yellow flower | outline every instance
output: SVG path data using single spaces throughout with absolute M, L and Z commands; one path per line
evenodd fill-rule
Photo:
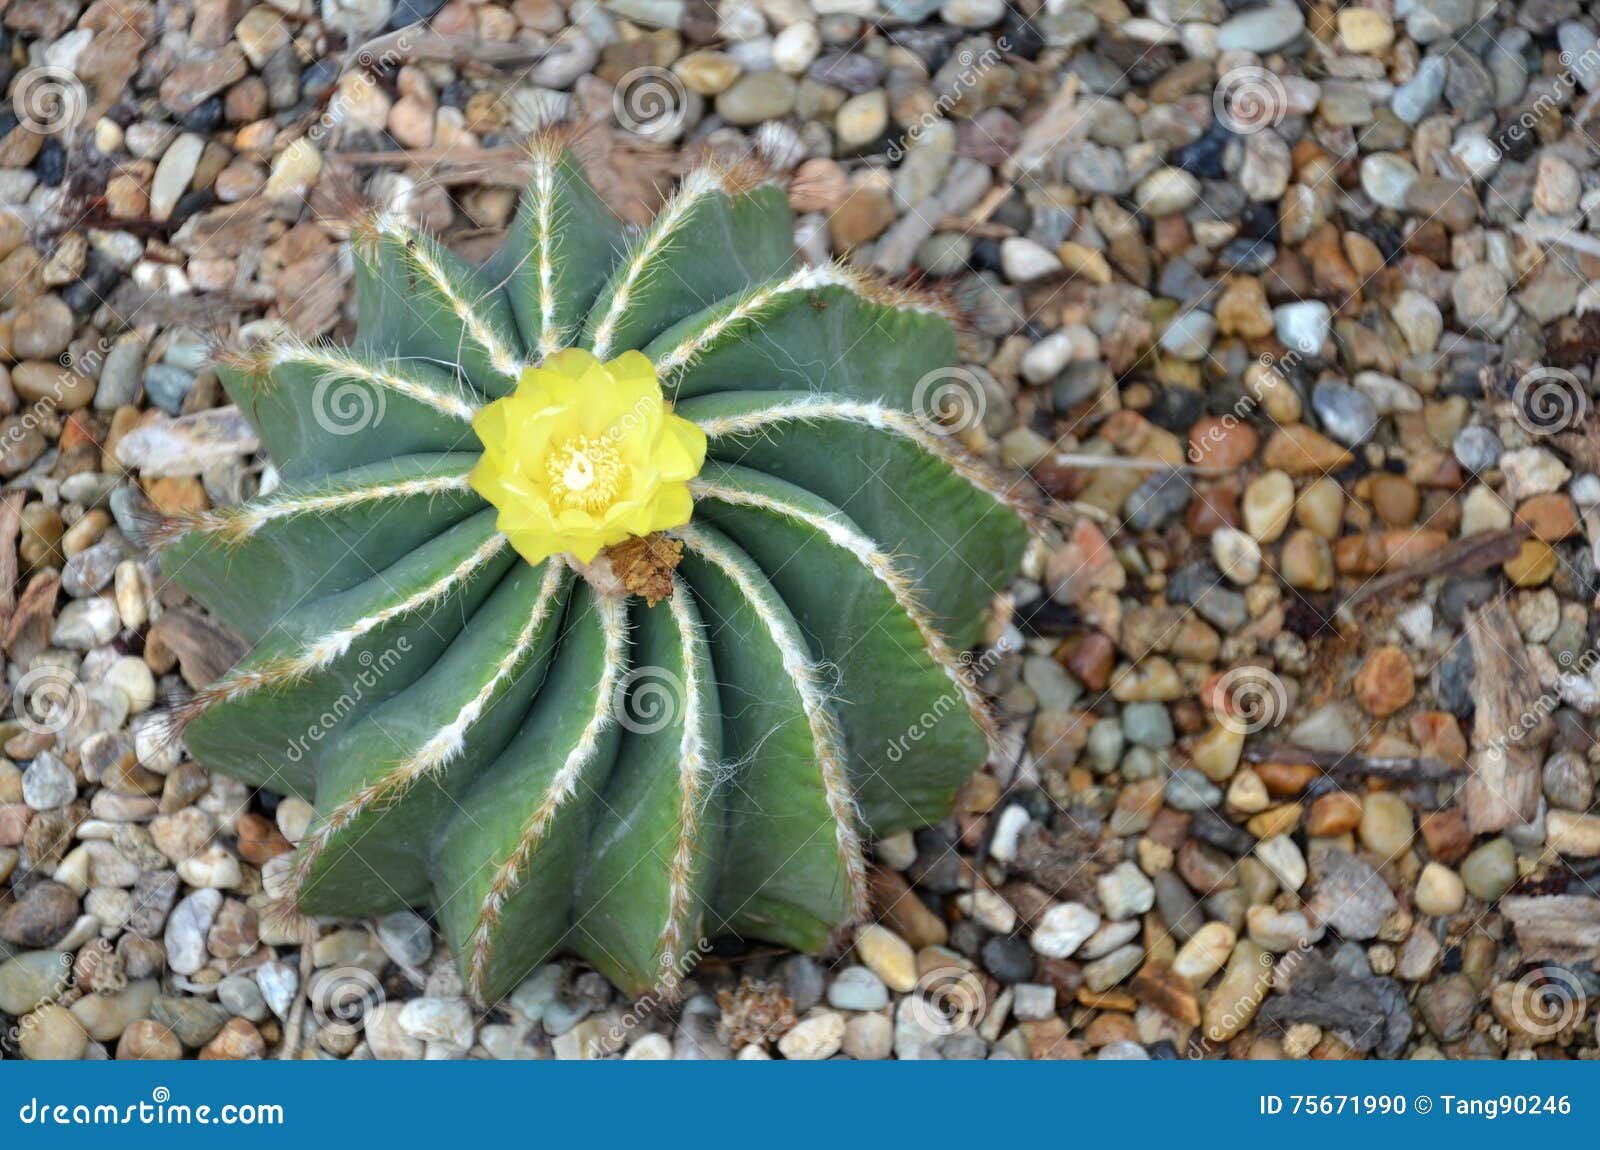
M 688 484 L 705 462 L 706 436 L 695 424 L 672 413 L 649 359 L 633 350 L 604 365 L 588 350 L 567 349 L 524 371 L 513 394 L 485 406 L 472 422 L 484 452 L 468 478 L 472 487 L 498 510 L 497 525 L 524 559 L 535 564 L 554 554 L 569 553 L 585 563 L 609 545 L 688 523 L 693 508 Z

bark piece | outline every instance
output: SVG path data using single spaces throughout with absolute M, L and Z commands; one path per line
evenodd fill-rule
M 184 681 L 197 689 L 213 682 L 219 678 L 245 655 L 247 648 L 236 637 L 208 618 L 186 608 L 179 608 L 167 612 L 151 626 L 147 642 L 171 652 L 177 658 Z
M 1585 963 L 1595 966 L 1600 958 L 1600 898 L 1574 895 L 1527 896 L 1509 895 L 1500 900 L 1499 910 L 1512 924 L 1525 961 L 1550 961 L 1571 965 Z
M 1470 763 L 1472 773 L 1463 790 L 1468 823 L 1474 834 L 1494 832 L 1530 821 L 1538 811 L 1541 759 L 1538 749 L 1549 735 L 1551 702 L 1541 695 L 1536 675 L 1511 612 L 1501 599 L 1468 614 L 1466 630 L 1474 661 L 1473 695 L 1476 703 Z

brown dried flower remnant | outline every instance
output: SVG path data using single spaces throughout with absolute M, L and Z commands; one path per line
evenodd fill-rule
M 658 532 L 644 537 L 634 537 L 612 546 L 605 553 L 616 575 L 628 592 L 642 596 L 651 607 L 672 594 L 672 575 L 682 558 L 682 543 Z

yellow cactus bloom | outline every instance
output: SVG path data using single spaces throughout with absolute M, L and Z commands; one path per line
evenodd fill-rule
M 649 358 L 634 350 L 604 364 L 586 349 L 567 349 L 524 371 L 513 394 L 485 406 L 472 421 L 484 452 L 469 476 L 470 486 L 498 510 L 497 526 L 530 564 L 564 552 L 589 563 L 604 547 L 688 523 L 693 508 L 688 482 L 699 473 L 705 458 L 707 437 L 695 424 L 672 413 Z

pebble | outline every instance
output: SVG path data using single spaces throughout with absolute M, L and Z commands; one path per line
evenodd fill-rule
M 1184 210 L 1198 200 L 1200 193 L 1200 183 L 1192 174 L 1176 168 L 1160 168 L 1140 182 L 1134 193 L 1135 202 L 1140 211 L 1153 218 L 1171 215 Z
M 841 1050 L 850 1058 L 863 1061 L 874 1061 L 886 1059 L 894 1052 L 895 1024 L 881 1014 L 864 1014 L 852 1016 L 847 1022 Z
M 1066 902 L 1054 906 L 1045 911 L 1036 924 L 1030 942 L 1034 952 L 1048 958 L 1068 958 L 1100 927 L 1101 917 L 1096 912 L 1078 903 Z
M 1372 200 L 1380 206 L 1397 211 L 1407 208 L 1407 196 L 1419 176 L 1416 167 L 1405 157 L 1391 153 L 1375 153 L 1363 158 L 1360 171 L 1360 180 L 1362 188 Z
M 64 806 L 77 796 L 77 783 L 71 769 L 53 754 L 46 752 L 39 755 L 22 774 L 22 792 L 24 801 L 35 810 L 48 810 Z
M 871 970 L 862 966 L 850 966 L 839 972 L 828 986 L 827 997 L 828 1004 L 839 1010 L 860 1011 L 872 1011 L 881 1009 L 889 1003 L 888 990 L 881 978 Z
M 71 309 L 56 295 L 46 294 L 29 301 L 21 306 L 11 321 L 11 353 L 18 360 L 52 360 L 66 350 L 73 334 L 74 322 Z
M 1277 835 L 1256 843 L 1255 855 L 1282 885 L 1290 891 L 1298 891 L 1307 878 L 1307 866 L 1305 858 L 1294 841 L 1285 835 Z
M 1002 241 L 1000 251 L 1002 266 L 1007 279 L 1014 283 L 1030 283 L 1062 271 L 1062 265 L 1057 256 L 1040 245 L 1024 237 L 1011 237 Z
M 471 1047 L 474 1038 L 475 1024 L 470 1006 L 464 998 L 453 998 L 426 996 L 408 1000 L 400 1013 L 399 1026 L 409 1036 L 425 1043 L 437 1043 L 448 1049 L 463 1051 Z
M 1418 878 L 1414 894 L 1414 899 L 1417 910 L 1424 915 L 1437 916 L 1448 916 L 1458 913 L 1464 906 L 1467 891 L 1462 878 L 1449 868 L 1437 862 L 1428 862 Z
M 906 942 L 888 929 L 877 924 L 870 924 L 857 930 L 855 940 L 855 948 L 858 958 L 892 990 L 901 993 L 911 990 L 916 984 L 918 975 L 915 954 Z
M 208 957 L 206 936 L 222 906 L 222 894 L 216 890 L 198 890 L 181 900 L 168 918 L 163 940 L 167 951 L 168 965 L 178 974 L 194 974 L 204 966 Z
M 1305 29 L 1305 19 L 1298 8 L 1288 4 L 1273 3 L 1239 13 L 1226 20 L 1217 30 L 1216 47 L 1221 52 L 1245 52 L 1266 53 L 1276 51 L 1289 45 Z
M 71 956 L 56 951 L 38 950 L 19 954 L 0 964 L 0 1012 L 16 1017 L 28 1013 L 46 1001 L 61 996 L 70 984 Z
M 1515 849 L 1509 839 L 1502 836 L 1491 840 L 1470 852 L 1462 862 L 1459 871 L 1466 890 L 1475 898 L 1487 903 L 1499 899 L 1517 880 Z
M 1316 356 L 1328 338 L 1331 328 L 1332 310 L 1325 304 L 1318 301 L 1304 301 L 1277 306 L 1273 312 L 1274 326 L 1278 339 L 1289 349 L 1306 356 Z
M 1313 407 L 1324 429 L 1331 437 L 1348 446 L 1358 446 L 1370 439 L 1378 427 L 1380 416 L 1375 404 L 1365 393 L 1336 380 L 1325 379 L 1317 383 L 1312 392 Z
M 40 1061 L 73 1061 L 83 1059 L 88 1049 L 89 1038 L 70 1010 L 52 1003 L 41 1006 L 20 1023 L 17 1048 L 25 1059 Z
M 1307 905 L 1311 913 L 1346 938 L 1363 941 L 1376 937 L 1384 921 L 1398 906 L 1388 886 L 1370 864 L 1343 849 L 1331 848 L 1316 855 L 1315 890 Z
M 726 121 L 735 125 L 753 125 L 765 120 L 780 119 L 793 109 L 798 89 L 791 76 L 780 72 L 748 73 L 716 97 L 716 112 Z
M 824 1011 L 799 1022 L 778 1040 L 778 1050 L 785 1058 L 797 1060 L 823 1060 L 831 1057 L 842 1048 L 846 1032 L 846 1019 L 835 1011 Z
M 0 913 L 0 941 L 31 949 L 42 949 L 60 945 L 65 950 L 69 933 L 78 920 L 80 905 L 78 897 L 70 888 L 57 882 L 43 881 L 31 887 Z

